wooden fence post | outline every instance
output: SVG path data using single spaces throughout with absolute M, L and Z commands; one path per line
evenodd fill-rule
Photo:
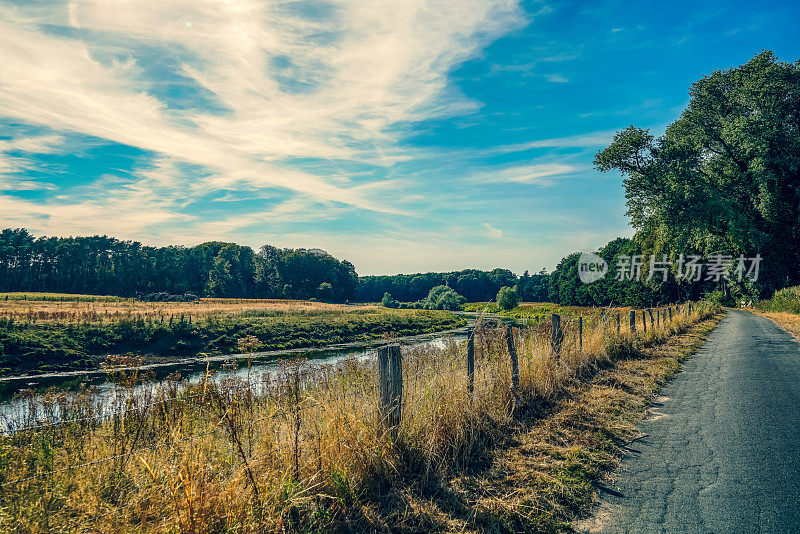
M 554 353 L 557 358 L 560 357 L 560 352 L 563 339 L 563 333 L 561 327 L 561 319 L 559 315 L 554 312 L 551 316 L 552 327 L 551 346 Z
M 669 319 L 669 321 L 672 321 L 672 308 L 670 307 L 667 308 Z
M 660 321 L 661 311 L 662 310 L 658 309 L 656 311 L 656 326 L 659 327 L 660 327 Z
M 652 308 L 648 308 L 647 310 L 650 320 L 651 326 L 654 330 L 655 326 L 655 321 Z
M 621 320 L 620 313 L 617 313 L 616 316 L 616 321 L 617 333 L 620 333 L 621 329 Z
M 647 330 L 646 317 L 646 312 L 643 308 L 642 312 L 643 326 L 643 332 L 646 332 Z
M 469 393 L 472 395 L 474 391 L 474 340 L 475 330 L 471 328 L 468 330 L 467 353 L 467 364 L 468 386 Z
M 517 353 L 514 345 L 513 334 L 513 328 L 511 325 L 507 325 L 506 330 L 506 338 L 508 350 L 511 361 L 512 392 L 516 395 L 519 387 L 519 373 Z
M 632 333 L 636 331 L 636 314 L 634 310 L 631 310 L 630 313 L 629 324 L 630 322 L 630 332 L 633 332 Z
M 582 351 L 583 347 L 583 317 L 579 316 L 578 326 L 579 340 L 579 350 Z
M 397 438 L 402 412 L 402 391 L 403 387 L 402 376 L 402 353 L 398 344 L 378 348 L 378 359 L 380 406 L 379 413 L 381 426 L 389 431 L 393 439 Z

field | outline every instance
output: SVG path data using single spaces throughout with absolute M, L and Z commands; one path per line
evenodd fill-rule
M 631 308 L 607 308 L 609 309 L 575 306 L 562 306 L 550 303 L 533 303 L 523 302 L 511 310 L 502 310 L 493 302 L 478 302 L 465 304 L 464 311 L 472 312 L 492 314 L 515 319 L 519 321 L 531 323 L 549 320 L 552 314 L 556 313 L 563 317 L 570 318 L 584 317 L 584 320 L 598 320 L 603 313 L 620 313 L 622 317 L 626 317 Z
M 466 321 L 446 312 L 415 310 L 390 310 L 375 306 L 355 306 L 304 301 L 223 299 L 205 299 L 192 303 L 144 302 L 73 296 L 73 300 L 62 300 L 55 295 L 43 295 L 44 300 L 33 300 L 36 296 L 28 294 L 26 300 L 0 297 L 0 374 L 24 373 L 95 368 L 109 355 L 131 354 L 143 357 L 146 362 L 191 356 L 279 350 L 368 341 L 387 335 L 404 336 L 435 332 L 464 325 Z
M 16 532 L 65 531 L 295 532 L 356 530 L 371 531 L 491 530 L 503 532 L 555 529 L 569 514 L 570 492 L 580 491 L 584 501 L 590 494 L 593 474 L 575 470 L 585 463 L 580 451 L 565 450 L 558 465 L 571 464 L 570 472 L 548 474 L 544 467 L 529 475 L 544 486 L 533 501 L 524 501 L 509 510 L 504 502 L 483 499 L 479 514 L 467 496 L 480 490 L 462 485 L 492 464 L 491 450 L 513 445 L 513 434 L 536 419 L 579 382 L 620 361 L 638 357 L 714 314 L 718 309 L 702 303 L 667 315 L 656 309 L 660 327 L 630 332 L 608 321 L 588 321 L 580 341 L 570 326 L 558 355 L 552 349 L 546 324 L 511 330 L 484 325 L 474 331 L 474 375 L 467 374 L 466 342 L 452 342 L 443 347 L 404 349 L 401 362 L 402 390 L 399 425 L 389 428 L 387 408 L 382 402 L 376 360 L 353 359 L 320 370 L 307 363 L 286 363 L 282 376 L 218 381 L 211 375 L 194 387 L 174 379 L 170 386 L 122 399 L 112 415 L 97 419 L 96 407 L 82 394 L 52 394 L 43 413 L 60 414 L 66 421 L 28 414 L 28 426 L 0 439 L 0 522 Z M 120 391 L 131 391 L 142 375 L 134 368 L 118 377 Z M 509 342 L 518 356 L 518 383 L 514 384 Z M 609 452 L 617 448 L 613 432 L 604 438 Z
M 105 296 L 42 293 L 0 293 L 0 317 L 12 317 L 16 319 L 44 321 L 76 321 L 95 320 L 103 318 L 116 319 L 126 319 L 142 317 L 158 318 L 182 315 L 186 317 L 203 318 L 219 315 L 227 315 L 246 314 L 252 312 L 279 312 L 288 313 L 310 311 L 348 311 L 380 308 L 373 305 L 351 305 L 314 302 L 303 300 L 265 299 L 238 299 L 204 298 L 194 302 L 149 302 L 128 298 Z

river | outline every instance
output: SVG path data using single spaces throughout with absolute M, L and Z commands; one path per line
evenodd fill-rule
M 0 435 L 7 434 L 23 426 L 58 423 L 60 419 L 58 406 L 50 402 L 43 402 L 45 391 L 74 392 L 84 387 L 91 387 L 91 394 L 83 399 L 94 406 L 93 414 L 101 418 L 120 410 L 131 390 L 119 386 L 110 378 L 108 370 L 98 371 L 79 371 L 47 374 L 38 376 L 10 377 L 0 379 Z M 140 395 L 151 393 L 164 385 L 170 375 L 180 374 L 183 383 L 198 383 L 211 369 L 216 380 L 238 377 L 255 385 L 266 383 L 264 379 L 285 372 L 286 362 L 300 358 L 305 360 L 307 365 L 320 366 L 333 365 L 345 359 L 365 359 L 374 358 L 381 341 L 375 341 L 366 346 L 341 345 L 319 348 L 296 349 L 289 351 L 223 355 L 206 358 L 189 358 L 181 361 L 146 365 L 141 368 L 151 374 L 152 378 L 136 386 L 131 394 Z M 438 333 L 413 336 L 395 340 L 408 347 L 416 347 L 428 345 L 443 346 L 450 340 L 463 339 L 468 329 L 462 328 Z

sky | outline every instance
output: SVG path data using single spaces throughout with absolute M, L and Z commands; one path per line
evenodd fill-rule
M 255 1 L 251 0 L 93 0 L 0 2 L 0 227 L 25 227 L 37 235 L 108 235 L 152 245 L 192 245 L 212 240 L 293 248 L 320 248 L 354 263 L 360 275 L 503 267 L 518 273 L 550 269 L 569 252 L 596 249 L 616 236 L 631 236 L 620 175 L 593 170 L 592 159 L 619 130 L 631 124 L 660 133 L 687 106 L 690 83 L 713 71 L 742 64 L 764 48 L 793 63 L 800 57 L 800 1 L 705 2 L 450 0 Z

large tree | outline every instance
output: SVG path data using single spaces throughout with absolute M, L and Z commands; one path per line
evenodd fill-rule
M 800 117 L 800 63 L 780 62 L 772 52 L 764 51 L 745 64 L 728 70 L 716 71 L 693 84 L 690 91 L 690 102 L 680 118 L 668 127 L 663 136 L 656 138 L 646 130 L 632 126 L 618 133 L 610 146 L 596 155 L 595 164 L 600 171 L 618 170 L 623 174 L 629 215 L 638 231 L 637 238 L 645 252 L 666 253 L 695 252 L 707 255 L 718 253 L 753 256 L 759 252 L 764 258 L 758 286 L 766 290 L 800 282 Z

